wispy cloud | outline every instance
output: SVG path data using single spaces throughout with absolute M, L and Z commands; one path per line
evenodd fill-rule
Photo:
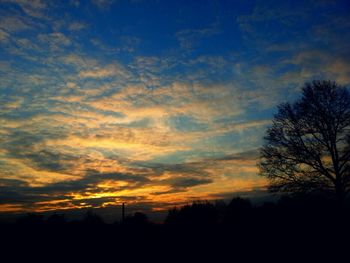
M 28 15 L 32 17 L 38 18 L 42 18 L 45 17 L 44 12 L 47 7 L 47 2 L 40 0 L 27 1 L 25 0 L 3 0 L 4 3 L 12 3 L 16 4 Z
M 87 27 L 87 25 L 83 23 L 79 22 L 72 22 L 68 27 L 69 30 L 74 31 L 78 31 L 84 29 L 88 28 Z
M 195 47 L 201 39 L 213 36 L 214 35 L 219 33 L 218 25 L 217 24 L 213 24 L 209 26 L 210 27 L 195 29 L 186 29 L 176 32 L 176 37 L 181 47 L 181 48 L 189 50 Z
M 116 0 L 92 0 L 92 3 L 98 7 L 99 9 L 103 10 L 107 9 L 112 6 L 115 1 Z
M 108 65 L 104 67 L 100 68 L 99 67 L 87 70 L 84 70 L 78 73 L 81 78 L 98 78 L 117 77 L 124 77 L 128 78 L 129 74 L 121 65 L 115 64 L 111 64 L 113 65 Z

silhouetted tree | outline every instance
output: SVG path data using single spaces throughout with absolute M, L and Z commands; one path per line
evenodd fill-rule
M 188 225 L 195 226 L 212 225 L 218 222 L 219 217 L 218 212 L 216 206 L 209 202 L 195 202 L 191 205 L 184 206 L 179 209 L 175 208 L 169 211 L 166 220 L 165 218 L 165 223 L 169 225 Z
M 132 215 L 134 216 L 127 216 L 124 221 L 124 224 L 128 225 L 139 226 L 144 226 L 148 224 L 149 222 L 147 215 L 141 212 L 136 212 Z
M 252 208 L 251 202 L 247 199 L 245 199 L 238 197 L 232 199 L 230 203 L 228 204 L 224 218 L 224 223 L 229 224 L 235 224 L 244 222 L 245 223 L 249 220 L 250 220 L 252 213 Z
M 57 214 L 55 213 L 51 215 L 47 218 L 46 222 L 48 223 L 48 224 L 57 226 L 58 225 L 63 225 L 67 222 L 65 216 L 62 214 Z
M 98 215 L 93 212 L 92 210 L 88 210 L 84 218 L 83 217 L 82 223 L 90 225 L 100 225 L 104 223 L 102 218 Z
M 40 225 L 44 223 L 44 216 L 40 214 L 34 213 L 29 213 L 17 219 L 17 223 L 19 224 L 28 225 Z
M 261 148 L 260 174 L 267 177 L 270 182 L 270 190 L 279 192 L 300 193 L 319 192 L 334 193 L 338 201 L 342 203 L 350 189 L 350 98 L 349 91 L 344 87 L 330 81 L 314 81 L 310 83 L 306 83 L 302 89 L 302 97 L 294 103 L 285 103 L 278 106 L 278 111 L 274 117 L 272 126 L 268 129 L 265 138 L 266 144 Z

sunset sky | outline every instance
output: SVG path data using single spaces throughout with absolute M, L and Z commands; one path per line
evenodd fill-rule
M 256 165 L 265 132 L 279 103 L 296 99 L 303 82 L 315 79 L 332 79 L 343 85 L 350 85 L 350 1 L 304 0 L 220 1 L 100 0 L 82 1 L 0 0 L 0 213 L 112 207 L 122 202 L 155 211 L 201 199 L 209 200 L 228 198 L 240 192 L 251 196 L 265 191 L 266 181 L 257 175 Z

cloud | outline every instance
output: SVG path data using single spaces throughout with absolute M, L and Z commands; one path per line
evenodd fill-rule
M 38 18 L 45 18 L 44 11 L 47 7 L 47 2 L 42 0 L 35 0 L 31 1 L 23 0 L 3 0 L 3 2 L 8 3 L 14 3 L 18 5 L 28 16 L 30 16 Z
M 87 25 L 83 23 L 79 22 L 72 22 L 68 27 L 69 30 L 73 31 L 77 31 L 82 30 L 87 28 Z
M 39 95 L 32 104 L 16 99 L 7 105 L 12 120 L 15 115 L 14 108 L 36 113 L 28 119 L 18 119 L 12 123 L 7 119 L 4 126 L 9 134 L 5 162 L 12 167 L 11 174 L 6 174 L 7 178 L 16 178 L 27 183 L 29 188 L 34 188 L 38 191 L 47 192 L 55 191 L 55 195 L 61 197 L 30 203 L 36 209 L 68 209 L 93 205 L 102 205 L 113 204 L 113 198 L 139 196 L 139 200 L 147 200 L 152 203 L 163 202 L 179 203 L 189 198 L 207 198 L 208 194 L 202 191 L 209 185 L 214 185 L 218 190 L 219 181 L 239 185 L 236 180 L 228 180 L 215 176 L 220 171 L 227 175 L 256 173 L 252 163 L 237 162 L 232 169 L 224 167 L 232 165 L 232 161 L 205 160 L 209 164 L 213 164 L 211 168 L 201 162 L 186 164 L 180 163 L 171 167 L 160 164 L 152 165 L 141 165 L 139 161 L 148 162 L 157 157 L 183 153 L 196 147 L 194 142 L 228 133 L 254 128 L 268 123 L 263 121 L 239 122 L 228 124 L 224 122 L 214 122 L 225 116 L 239 116 L 242 105 L 231 105 L 235 89 L 228 85 L 211 86 L 175 82 L 171 85 L 152 90 L 139 85 L 114 88 L 117 84 L 111 83 L 98 88 L 99 94 L 87 92 L 86 87 L 80 88 L 79 79 L 66 79 L 62 86 L 64 92 L 73 92 L 72 95 L 53 96 L 46 92 Z M 64 62 L 81 71 L 90 70 L 93 64 L 96 69 L 104 69 L 97 60 L 75 55 L 62 58 Z M 170 117 L 189 116 L 194 127 L 201 125 L 202 129 L 182 129 L 172 125 Z M 148 178 L 136 183 L 120 175 L 130 174 L 137 178 Z M 37 113 L 37 106 L 51 110 Z M 190 125 L 180 118 L 180 124 Z M 23 132 L 16 132 L 10 127 L 15 127 Z M 15 175 L 27 173 L 27 177 Z M 179 193 L 176 198 L 170 193 Z M 97 200 L 88 203 L 88 199 Z
M 224 70 L 225 67 L 229 64 L 227 60 L 221 56 L 214 56 L 202 55 L 190 61 L 189 60 L 189 64 L 206 64 L 211 67 L 210 68 L 218 70 Z
M 31 29 L 31 26 L 24 22 L 24 19 L 17 16 L 9 16 L 7 17 L 2 17 L 0 20 L 0 28 L 8 32 L 16 32 Z
M 299 23 L 308 19 L 309 18 L 308 13 L 312 11 L 311 5 L 306 5 L 303 3 L 296 3 L 292 1 L 286 1 L 282 2 L 276 1 L 270 1 L 266 3 L 263 1 L 257 1 L 251 13 L 252 14 L 237 16 L 236 21 L 238 24 L 240 29 L 244 34 L 246 40 L 256 38 L 256 44 L 258 45 L 262 43 L 271 42 L 277 38 L 279 38 L 288 34 L 298 35 L 299 31 L 287 30 Z M 271 30 L 267 31 L 262 29 L 266 26 L 271 26 L 273 25 L 280 30 Z
M 171 146 L 158 144 L 157 140 L 152 140 L 147 143 L 147 139 L 150 137 L 141 138 L 138 140 L 134 137 L 129 137 L 125 136 L 121 133 L 116 133 L 116 136 L 112 137 L 106 136 L 93 136 L 89 138 L 75 137 L 69 137 L 62 140 L 48 140 L 45 142 L 47 146 L 52 147 L 56 145 L 63 146 L 69 146 L 77 148 L 89 148 L 109 150 L 117 153 L 126 155 L 130 158 L 137 160 L 145 160 L 153 158 L 158 155 L 163 155 L 168 153 L 187 149 L 185 146 Z
M 237 96 L 237 104 L 232 103 L 234 88 L 227 86 L 210 86 L 194 85 L 183 83 L 179 83 L 175 82 L 170 85 L 156 89 L 147 89 L 140 86 L 129 86 L 115 93 L 108 97 L 99 98 L 91 100 L 90 105 L 98 109 L 120 112 L 134 120 L 149 117 L 159 120 L 165 116 L 180 114 L 190 115 L 196 119 L 205 121 L 206 120 L 223 116 L 238 115 L 242 110 Z
M 92 0 L 92 3 L 98 7 L 99 9 L 104 10 L 105 10 L 109 8 L 114 4 L 115 0 Z
M 85 70 L 79 72 L 79 76 L 82 78 L 95 78 L 99 79 L 100 78 L 117 77 L 121 77 L 128 78 L 129 74 L 127 70 L 122 66 L 117 64 L 112 64 L 101 68 L 99 67 L 93 69 Z
M 201 39 L 213 36 L 214 35 L 219 33 L 218 27 L 217 24 L 212 24 L 212 25 L 206 28 L 192 29 L 186 29 L 176 32 L 176 34 L 175 35 L 179 43 L 181 48 L 189 50 L 195 47 Z
M 4 43 L 8 41 L 9 39 L 9 34 L 5 31 L 1 29 L 0 30 L 0 42 Z
M 5 7 L 0 20 L 0 41 L 4 56 L 0 62 L 1 93 L 0 98 L 0 165 L 1 189 L 8 197 L 1 202 L 0 211 L 36 211 L 113 206 L 124 200 L 157 209 L 198 199 L 211 199 L 237 191 L 249 192 L 266 187 L 266 180 L 257 176 L 258 148 L 275 106 L 282 101 L 297 96 L 301 83 L 316 78 L 332 78 L 343 84 L 349 84 L 349 59 L 347 30 L 349 25 L 346 17 L 335 18 L 333 11 L 317 13 L 320 19 L 311 21 L 307 13 L 313 9 L 297 3 L 295 8 L 290 8 L 291 3 L 257 2 L 251 13 L 240 16 L 227 16 L 218 23 L 203 26 L 201 20 L 189 24 L 181 19 L 163 36 L 162 41 L 141 29 L 144 17 L 129 19 L 126 27 L 123 20 L 108 20 L 112 1 L 94 1 L 94 5 L 71 0 L 68 9 L 63 4 L 40 1 L 18 1 L 2 1 Z M 103 8 L 105 23 L 95 20 L 92 9 Z M 77 6 L 81 15 L 77 21 L 74 15 Z M 63 9 L 67 11 L 63 17 L 58 11 Z M 299 20 L 306 25 L 301 28 Z M 218 42 L 223 48 L 216 48 Z
M 57 51 L 62 50 L 62 47 L 70 46 L 72 42 L 71 41 L 69 38 L 62 33 L 60 32 L 53 32 L 55 33 L 45 34 L 39 34 L 38 37 L 39 41 L 45 45 L 47 45 L 48 46 L 50 50 Z
M 208 184 L 214 182 L 210 179 L 192 178 L 183 178 L 179 177 L 181 178 L 172 178 L 168 180 L 164 181 L 168 183 L 173 187 L 176 188 L 181 188 L 179 189 L 191 187 L 204 184 Z
M 5 120 L 6 132 L 8 136 L 6 156 L 2 158 L 11 168 L 5 178 L 16 178 L 28 184 L 28 188 L 44 193 L 54 192 L 51 200 L 29 201 L 31 207 L 42 210 L 61 209 L 70 209 L 92 205 L 101 206 L 115 203 L 126 197 L 138 196 L 138 201 L 180 203 L 189 198 L 207 198 L 208 194 L 203 189 L 213 184 L 217 190 L 220 180 L 229 184 L 234 183 L 240 189 L 244 184 L 215 176 L 220 170 L 228 175 L 254 173 L 253 164 L 248 162 L 243 166 L 236 165 L 231 169 L 215 164 L 211 169 L 202 163 L 192 164 L 179 164 L 165 168 L 160 164 L 152 166 L 140 165 L 136 162 L 149 162 L 155 158 L 185 153 L 196 147 L 195 142 L 227 133 L 251 129 L 267 123 L 257 121 L 252 123 L 238 122 L 229 125 L 224 122 L 215 122 L 225 116 L 235 118 L 241 114 L 245 101 L 242 105 L 242 97 L 237 97 L 237 104 L 231 103 L 237 88 L 230 85 L 206 85 L 175 82 L 157 89 L 147 89 L 140 84 L 120 86 L 119 79 L 103 84 L 93 82 L 95 77 L 67 77 L 53 90 L 46 89 L 40 94 L 36 93 L 35 100 L 14 100 L 7 104 L 10 118 Z M 59 59 L 79 72 L 117 68 L 109 64 L 105 66 L 99 61 L 86 56 L 70 55 Z M 189 121 L 184 121 L 183 116 L 192 122 L 193 128 L 172 125 L 172 117 L 181 117 L 178 125 L 189 125 Z M 35 86 L 40 85 L 46 86 L 46 79 L 40 80 L 31 74 L 31 81 Z M 13 119 L 17 113 L 23 111 L 30 113 L 30 118 Z M 121 177 L 122 173 L 132 175 L 136 178 L 148 178 L 138 182 Z M 228 161 L 220 162 L 226 166 L 233 165 Z M 146 62 L 145 68 L 153 65 Z M 202 155 L 197 151 L 197 160 Z M 220 161 L 206 161 L 216 164 Z M 170 193 L 178 193 L 176 198 Z M 106 77 L 96 79 L 104 81 Z M 16 132 L 10 127 L 16 127 Z
M 130 46 L 136 46 L 140 44 L 141 40 L 141 39 L 135 36 L 127 35 L 123 35 L 125 36 L 121 36 L 120 39 L 121 40 L 123 44 Z
M 189 199 L 209 199 L 223 191 L 236 190 L 247 190 L 262 186 L 265 182 L 254 179 L 253 175 L 255 171 L 247 168 L 254 166 L 255 155 L 248 152 L 220 158 L 199 160 L 195 162 L 170 165 L 142 162 L 132 162 L 120 160 L 119 164 L 111 161 L 106 167 L 103 163 L 107 158 L 83 157 L 84 162 L 77 160 L 71 163 L 76 163 L 76 167 L 62 166 L 68 169 L 84 171 L 82 175 L 60 181 L 47 183 L 43 185 L 32 185 L 22 179 L 4 179 L 0 182 L 2 192 L 8 197 L 2 201 L 4 211 L 44 211 L 62 209 L 72 209 L 86 207 L 103 207 L 111 205 L 127 200 L 129 204 L 145 201 L 152 203 L 156 206 L 159 201 L 166 203 L 177 204 Z M 32 158 L 32 161 L 41 163 L 38 168 L 53 168 L 46 160 L 59 160 L 56 162 L 66 161 L 70 162 L 70 158 L 55 157 L 50 154 L 46 153 L 42 157 L 30 155 L 26 158 Z M 237 166 L 241 168 L 237 172 L 245 174 L 242 178 L 230 175 L 229 171 L 236 170 Z M 89 166 L 85 166 L 90 162 L 96 163 L 96 166 Z M 78 168 L 77 162 L 82 164 L 83 170 Z M 118 172 L 123 166 L 124 172 Z M 103 167 L 108 168 L 103 173 Z
M 342 56 L 336 56 L 329 51 L 321 50 L 307 50 L 295 54 L 289 62 L 300 67 L 300 75 L 303 74 L 305 75 L 304 79 L 308 79 L 314 76 L 316 71 L 320 77 L 327 78 L 335 80 L 341 84 L 346 85 L 350 83 L 350 79 L 349 77 L 350 73 L 349 68 L 350 62 L 346 58 L 347 55 Z M 286 77 L 291 73 L 287 73 L 283 76 Z

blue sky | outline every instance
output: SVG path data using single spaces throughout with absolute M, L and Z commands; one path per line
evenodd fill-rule
M 266 181 L 257 175 L 258 148 L 262 145 L 264 132 L 269 124 L 278 104 L 296 98 L 303 83 L 315 79 L 332 79 L 343 85 L 350 84 L 350 5 L 348 1 L 155 1 L 132 0 L 52 1 L 0 0 L 0 7 L 0 201 L 0 212 L 40 211 L 113 206 L 123 201 L 153 210 L 163 209 L 193 200 L 218 198 L 239 192 L 254 193 L 265 189 Z

